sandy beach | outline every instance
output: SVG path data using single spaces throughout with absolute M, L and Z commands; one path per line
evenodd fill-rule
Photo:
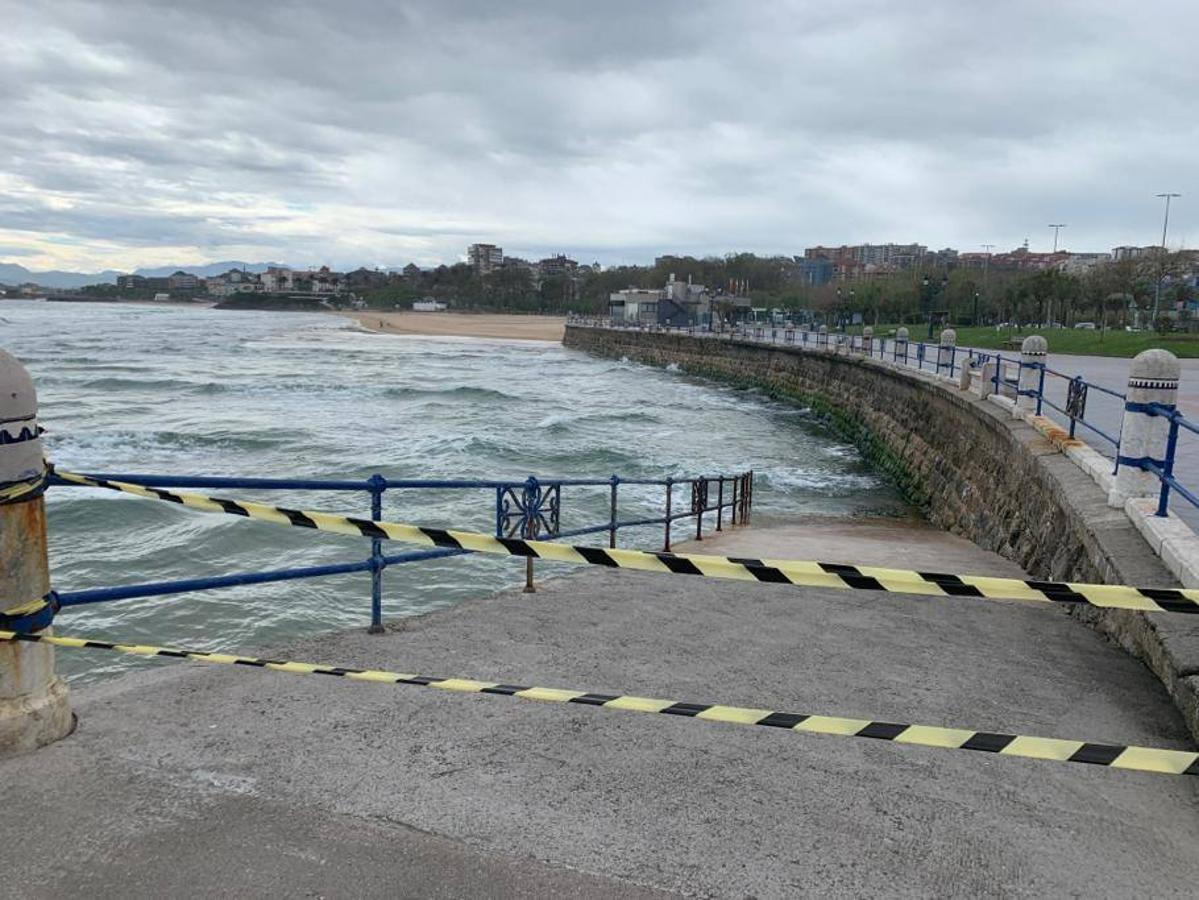
M 373 331 L 398 334 L 451 336 L 521 340 L 562 341 L 566 321 L 563 317 L 501 314 L 468 314 L 401 311 L 396 312 L 356 311 L 341 313 L 355 319 L 364 327 Z

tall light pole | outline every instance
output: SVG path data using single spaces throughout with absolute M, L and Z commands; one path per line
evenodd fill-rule
M 1047 227 L 1054 229 L 1054 234 L 1053 253 L 1057 254 L 1058 246 L 1058 241 L 1060 229 L 1068 225 L 1065 223 L 1050 223 Z
M 1155 195 L 1159 198 L 1165 198 L 1165 207 L 1161 245 L 1161 251 L 1159 255 L 1159 272 L 1156 282 L 1152 321 L 1152 327 L 1156 327 L 1159 309 L 1161 286 L 1164 275 L 1164 261 L 1165 256 L 1170 204 L 1171 198 L 1179 198 L 1181 194 L 1173 192 L 1166 192 Z
M 984 244 L 980 246 L 986 251 L 986 255 L 984 259 L 983 285 L 982 292 L 984 301 L 989 300 L 988 281 L 989 264 L 994 246 L 993 244 Z M 978 325 L 977 321 L 973 324 Z

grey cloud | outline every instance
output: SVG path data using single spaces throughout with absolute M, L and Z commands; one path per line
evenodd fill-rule
M 1199 68 L 1188 64 L 1179 36 L 1194 32 L 1199 13 L 1191 2 L 1042 3 L 885 2 L 736 4 L 698 2 L 521 3 L 453 2 L 133 2 L 0 0 L 0 20 L 14 23 L 0 67 L 0 178 L 18 192 L 0 204 L 0 231 L 66 235 L 100 267 L 114 262 L 100 241 L 126 246 L 130 268 L 139 249 L 160 244 L 194 248 L 195 255 L 396 263 L 456 258 L 470 239 L 493 239 L 532 254 L 563 250 L 615 263 L 666 252 L 798 252 L 806 243 L 865 240 L 918 240 L 940 246 L 1044 240 L 1043 222 L 1070 221 L 1069 243 L 1083 250 L 1151 240 L 1157 190 L 1195 191 L 1189 148 L 1199 143 Z M 1183 198 L 1175 221 L 1181 235 L 1195 219 Z

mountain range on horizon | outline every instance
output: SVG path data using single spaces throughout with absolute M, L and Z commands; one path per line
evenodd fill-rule
M 33 282 L 43 287 L 59 289 L 71 289 L 93 284 L 115 283 L 118 276 L 127 273 L 115 270 L 88 273 L 59 270 L 35 271 L 14 263 L 0 262 L 0 284 L 15 285 Z M 274 262 L 219 261 L 200 265 L 173 265 L 139 268 L 132 273 L 148 277 L 165 277 L 181 269 L 190 273 L 203 277 L 219 275 L 235 267 L 259 274 L 271 266 L 284 266 L 285 264 Z

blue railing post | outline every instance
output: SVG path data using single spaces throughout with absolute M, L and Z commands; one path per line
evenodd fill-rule
M 724 476 L 720 475 L 718 479 L 717 516 L 716 521 L 716 531 L 722 531 L 723 507 L 723 494 Z
M 618 489 L 619 479 L 617 475 L 613 474 L 610 480 L 610 497 L 609 542 L 610 548 L 616 548 L 617 544 L 617 525 Z
M 1164 461 L 1158 505 L 1156 513 L 1157 517 L 1166 517 L 1168 510 L 1168 503 L 1170 487 L 1169 481 L 1172 477 L 1179 428 L 1177 411 L 1171 411 L 1170 416 L 1170 427 Z
M 1035 414 L 1041 417 L 1045 382 L 1046 366 L 1042 362 L 1039 366 L 1039 378 L 1036 399 L 1036 405 Z
M 379 634 L 384 632 L 382 621 L 382 583 L 383 571 L 386 566 L 382 550 L 382 541 L 378 538 L 372 538 L 371 545 L 371 622 L 367 632 L 371 634 Z M 371 499 L 371 519 L 379 522 L 382 518 L 382 497 L 386 487 L 386 481 L 381 475 L 376 473 L 369 479 Z
M 534 539 L 538 537 L 537 517 L 539 513 L 540 499 L 540 486 L 537 478 L 531 476 L 525 481 L 523 501 L 522 536 L 526 539 Z M 526 556 L 526 581 L 523 593 L 535 593 L 534 576 L 534 565 L 532 556 Z
M 673 478 L 667 477 L 665 484 L 666 488 L 665 514 L 664 543 L 664 552 L 671 552 L 671 520 L 672 506 Z

